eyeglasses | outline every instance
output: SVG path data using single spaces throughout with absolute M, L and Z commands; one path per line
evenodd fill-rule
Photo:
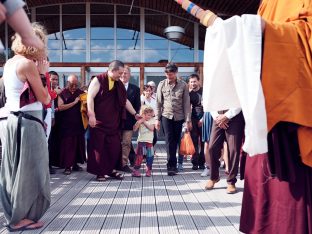
M 78 87 L 78 84 L 70 83 L 71 82 L 68 83 L 70 87 Z

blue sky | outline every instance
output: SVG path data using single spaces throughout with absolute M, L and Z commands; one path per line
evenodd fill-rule
M 91 62 L 108 62 L 114 59 L 114 51 L 113 28 L 91 28 Z M 63 58 L 64 62 L 85 62 L 86 52 L 86 32 L 85 28 L 63 31 L 67 50 L 63 46 Z M 136 43 L 136 35 L 133 30 L 123 29 L 117 28 L 117 58 L 125 62 L 140 62 L 140 35 Z M 168 59 L 168 40 L 151 34 L 145 33 L 145 62 L 157 62 L 161 59 Z M 172 50 L 171 55 L 171 60 L 175 62 L 193 62 L 194 51 L 183 45 L 170 41 Z M 50 35 L 48 44 L 50 61 L 55 62 L 60 62 L 60 34 L 56 33 L 56 39 L 54 34 Z M 200 58 L 202 62 L 202 53 L 200 53 Z

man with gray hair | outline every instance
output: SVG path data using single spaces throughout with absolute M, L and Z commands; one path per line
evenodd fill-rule
M 65 168 L 64 172 L 65 176 L 71 174 L 72 170 L 76 171 L 80 171 L 83 169 L 77 163 L 85 163 L 85 145 L 84 132 L 85 132 L 82 121 L 80 109 L 80 95 L 84 93 L 83 91 L 79 89 L 78 79 L 76 75 L 72 74 L 68 76 L 67 83 L 67 87 L 60 94 L 58 98 L 58 109 L 61 113 L 60 128 L 60 137 L 61 141 L 60 154 L 60 165 Z
M 156 85 L 154 81 L 150 81 L 146 83 L 148 84 L 146 85 L 148 85 L 152 87 L 153 94 L 152 92 L 152 98 L 156 99 Z
M 127 173 L 132 173 L 132 171 L 128 165 L 129 158 L 129 154 L 131 149 L 131 143 L 133 132 L 133 126 L 135 125 L 136 121 L 135 117 L 128 111 L 127 111 L 126 115 L 126 119 L 123 126 L 122 133 L 122 166 L 121 170 Z M 141 104 L 140 95 L 140 91 L 139 87 L 129 82 L 131 77 L 131 70 L 129 66 L 125 66 L 124 71 L 120 79 L 124 85 L 126 90 L 127 96 L 127 98 L 130 102 L 138 114 L 140 110 Z

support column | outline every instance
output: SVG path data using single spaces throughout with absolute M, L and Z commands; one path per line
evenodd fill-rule
M 199 64 L 201 65 L 198 65 L 197 70 L 198 68 L 198 73 L 200 80 L 201 87 L 203 87 L 203 77 L 204 79 L 203 72 L 203 64 Z
M 193 37 L 194 41 L 194 62 L 199 62 L 199 27 L 198 23 L 194 23 L 194 39 Z
M 142 94 L 143 93 L 144 83 L 144 64 L 140 64 L 140 83 L 139 81 L 140 85 L 140 93 Z
M 87 85 L 86 84 L 86 67 L 85 66 L 81 66 L 81 86 Z
M 91 32 L 90 27 L 91 29 L 91 24 L 90 17 L 91 19 L 90 12 L 90 3 L 86 3 L 86 62 L 90 62 L 91 60 L 90 44 L 91 36 L 90 37 Z

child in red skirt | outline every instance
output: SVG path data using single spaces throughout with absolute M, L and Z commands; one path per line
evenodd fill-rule
M 154 158 L 153 141 L 155 124 L 153 108 L 148 106 L 144 105 L 141 108 L 141 113 L 142 118 L 137 121 L 133 128 L 134 131 L 139 130 L 137 142 L 138 143 L 136 153 L 134 169 L 132 175 L 134 177 L 140 177 L 141 175 L 140 170 L 142 162 L 144 157 L 146 158 L 146 176 L 150 178 L 152 171 L 152 166 Z

